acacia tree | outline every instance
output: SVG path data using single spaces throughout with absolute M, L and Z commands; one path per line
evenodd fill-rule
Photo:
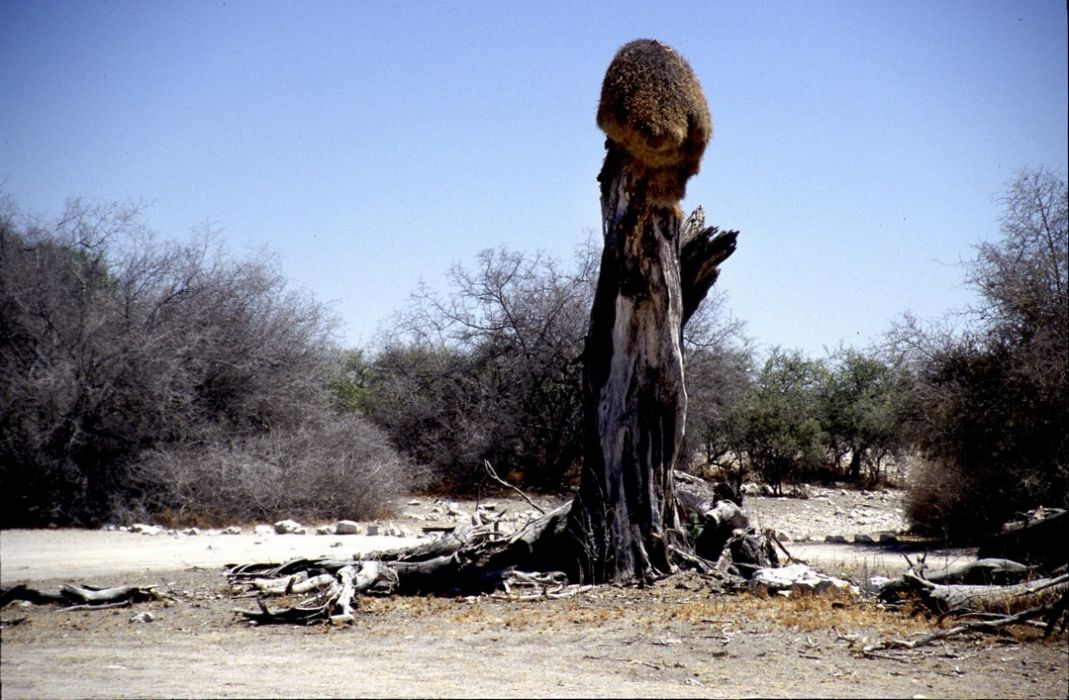
M 746 394 L 742 418 L 744 439 L 747 455 L 752 465 L 777 492 L 781 491 L 783 482 L 818 467 L 822 457 L 822 430 L 818 406 L 818 391 L 826 380 L 827 371 L 821 361 L 806 358 L 800 351 L 786 351 L 774 348 Z
M 832 356 L 832 365 L 819 391 L 820 419 L 824 442 L 836 468 L 848 454 L 847 475 L 855 482 L 862 481 L 862 466 L 871 482 L 878 480 L 884 461 L 889 457 L 900 455 L 906 446 L 907 438 L 904 422 L 905 400 L 905 380 L 900 369 L 874 355 L 847 348 Z

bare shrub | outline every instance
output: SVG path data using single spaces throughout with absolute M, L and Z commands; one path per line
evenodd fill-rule
M 557 261 L 540 254 L 525 254 L 502 249 L 482 251 L 472 269 L 457 265 L 450 270 L 450 292 L 444 296 L 420 288 L 407 308 L 397 315 L 372 364 L 373 376 L 366 404 L 369 417 L 384 428 L 401 452 L 432 468 L 441 486 L 473 491 L 482 472 L 483 459 L 491 461 L 502 474 L 512 473 L 531 485 L 557 489 L 581 454 L 580 361 L 590 304 L 595 258 L 589 245 L 573 269 L 564 269 Z
M 968 325 L 959 333 L 934 325 L 926 327 L 909 318 L 892 337 L 900 351 L 912 362 L 915 379 L 913 388 L 914 440 L 939 476 L 919 485 L 910 510 L 917 527 L 935 528 L 961 538 L 974 538 L 995 530 L 1016 513 L 1040 505 L 1069 506 L 1069 366 L 1069 219 L 1066 182 L 1046 170 L 1023 172 L 1007 189 L 1001 240 L 979 246 L 976 260 L 968 266 L 967 282 L 979 292 L 978 302 L 962 316 Z
M 259 499 L 287 485 L 291 502 L 312 513 L 315 498 L 325 498 L 327 510 L 352 506 L 367 512 L 374 508 L 344 494 L 343 482 L 352 476 L 371 499 L 379 489 L 354 473 L 365 466 L 373 474 L 378 452 L 343 447 L 346 429 L 329 419 L 331 399 L 327 386 L 336 369 L 330 339 L 334 321 L 320 303 L 289 288 L 271 257 L 238 261 L 225 255 L 208 232 L 185 244 L 162 242 L 142 225 L 134 208 L 90 205 L 74 200 L 60 219 L 51 223 L 21 223 L 7 203 L 0 215 L 0 452 L 0 474 L 5 485 L 0 518 L 4 526 L 56 523 L 92 524 L 115 516 L 114 508 L 175 502 L 182 509 L 195 508 L 195 501 L 177 496 L 193 482 L 216 483 L 229 496 L 212 501 L 210 489 L 200 489 L 207 503 L 242 503 L 235 489 L 246 488 Z M 149 479 L 145 470 L 151 465 L 170 470 L 166 479 Z M 368 426 L 350 425 L 357 438 L 375 442 Z M 252 476 L 239 476 L 250 468 L 268 482 L 262 495 Z M 197 451 L 217 460 L 178 459 Z M 328 459 L 324 445 L 339 447 L 339 454 Z M 294 455 L 299 446 L 322 459 Z M 247 450 L 255 459 L 244 465 L 238 456 Z M 392 474 L 381 487 L 392 494 Z M 207 471 L 214 463 L 223 473 L 213 476 Z M 179 466 L 195 471 L 182 477 Z
M 292 430 L 279 430 L 229 442 L 221 439 L 198 445 L 166 446 L 145 453 L 130 469 L 130 478 L 143 495 L 118 503 L 116 509 L 128 519 L 166 513 L 177 524 L 198 522 L 215 525 L 252 520 L 303 519 L 372 519 L 390 516 L 396 500 L 412 486 L 412 472 L 389 444 L 383 433 L 361 417 L 331 418 L 321 425 L 304 425 Z
M 969 520 L 967 506 L 969 493 L 974 492 L 978 485 L 972 482 L 956 467 L 921 459 L 913 463 L 905 501 L 905 513 L 915 532 L 948 540 L 962 534 L 958 529 L 977 526 L 977 522 Z

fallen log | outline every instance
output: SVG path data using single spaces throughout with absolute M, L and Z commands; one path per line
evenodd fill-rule
M 123 586 L 104 588 L 87 585 L 63 584 L 57 593 L 43 591 L 21 584 L 3 589 L 0 593 L 0 602 L 3 606 L 15 601 L 25 601 L 35 604 L 62 604 L 68 607 L 100 608 L 121 606 L 167 598 L 167 596 L 156 591 L 156 586 Z
M 1006 559 L 989 558 L 953 564 L 942 570 L 928 572 L 921 561 L 915 565 L 911 562 L 911 572 L 928 582 L 935 584 L 950 585 L 956 584 L 1002 586 L 1017 584 L 1035 577 L 1036 567 L 1028 566 Z M 916 584 L 903 576 L 889 580 L 878 586 L 878 597 L 885 602 L 894 602 L 903 597 L 910 597 L 918 590 Z
M 918 598 L 934 613 L 941 616 L 980 612 L 987 613 L 1010 614 L 1054 603 L 1069 590 L 1069 574 L 1053 578 L 1044 578 L 1029 582 L 1005 586 L 954 584 L 937 584 L 908 572 L 902 577 L 918 594 Z

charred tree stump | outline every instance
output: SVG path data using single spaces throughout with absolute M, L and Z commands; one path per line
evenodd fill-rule
M 682 328 L 716 280 L 718 265 L 734 251 L 736 233 L 721 234 L 714 228 L 704 228 L 700 208 L 685 225 L 679 205 L 688 179 L 696 173 L 711 131 L 710 115 L 700 85 L 686 61 L 663 43 L 642 40 L 625 45 L 610 64 L 603 86 L 597 121 L 607 135 L 605 160 L 600 175 L 604 246 L 584 353 L 583 398 L 585 442 L 580 490 L 570 512 L 569 530 L 574 538 L 579 578 L 593 582 L 643 581 L 673 571 L 673 551 L 689 551 L 677 508 L 673 474 L 685 424 L 686 408 L 681 342 Z

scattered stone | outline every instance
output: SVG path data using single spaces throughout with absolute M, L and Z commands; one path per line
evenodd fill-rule
M 898 537 L 893 534 L 887 533 L 880 533 L 878 540 L 880 544 L 899 544 L 900 541 Z
M 380 535 L 380 525 L 373 523 L 367 525 L 366 535 L 371 536 L 376 536 Z
M 145 535 L 149 535 L 153 536 L 158 535 L 163 532 L 163 528 L 154 525 L 146 524 L 135 524 L 130 526 L 129 531 L 135 533 L 139 533 Z
M 254 529 L 254 534 L 261 536 L 271 535 L 275 534 L 275 528 L 269 525 L 257 525 Z
M 417 506 L 421 505 L 421 501 L 417 499 L 412 499 L 407 502 L 407 505 L 413 506 Z
M 305 528 L 294 520 L 286 519 L 274 523 L 274 531 L 278 534 L 305 534 Z
M 878 594 L 886 585 L 892 581 L 890 578 L 882 576 L 873 576 L 867 580 L 864 587 L 867 593 Z
M 322 525 L 316 527 L 315 531 L 317 535 L 331 535 L 335 534 L 335 530 L 334 526 L 328 525 Z
M 854 545 L 855 544 L 871 545 L 875 543 L 874 539 L 871 536 L 863 534 L 855 534 L 853 538 Z
M 787 595 L 795 591 L 804 591 L 814 593 L 822 593 L 833 588 L 851 590 L 857 590 L 849 582 L 816 571 L 804 564 L 796 564 L 785 567 L 770 568 L 760 568 L 756 570 L 750 582 L 751 589 L 764 590 L 769 593 L 782 593 Z
M 227 535 L 238 535 L 242 534 L 242 528 L 239 526 L 229 526 L 221 531 L 222 534 Z
M 144 611 L 135 614 L 129 618 L 129 623 L 149 623 L 154 621 L 155 617 L 151 612 Z
M 834 544 L 846 544 L 847 542 L 845 536 L 841 535 L 827 535 L 824 539 L 825 543 Z
M 334 527 L 334 533 L 338 535 L 359 535 L 361 531 L 360 526 L 357 522 L 350 520 L 339 520 Z
M 196 536 L 201 534 L 201 532 L 198 528 L 194 527 L 190 527 L 182 531 L 182 534 L 189 536 Z

